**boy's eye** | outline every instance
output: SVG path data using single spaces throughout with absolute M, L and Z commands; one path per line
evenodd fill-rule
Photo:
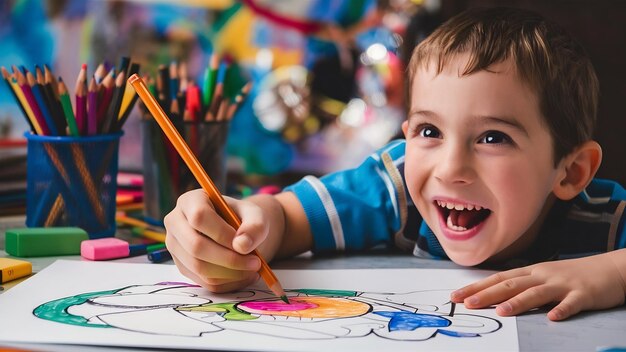
M 490 131 L 486 133 L 482 136 L 484 137 L 480 138 L 479 143 L 490 144 L 511 144 L 512 140 L 509 136 L 504 133 L 497 131 Z
M 440 138 L 441 133 L 440 133 L 438 129 L 431 125 L 425 125 L 427 126 L 422 126 L 419 130 L 419 134 L 421 137 L 430 138 Z

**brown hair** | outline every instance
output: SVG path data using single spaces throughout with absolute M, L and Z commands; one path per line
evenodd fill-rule
M 553 138 L 553 155 L 555 166 L 565 156 L 586 141 L 591 139 L 595 125 L 599 92 L 599 84 L 593 67 L 583 48 L 560 27 L 537 14 L 526 10 L 506 8 L 472 8 L 450 19 L 440 26 L 427 38 L 416 47 L 408 67 L 410 91 L 418 66 L 425 67 L 433 62 L 437 64 L 437 72 L 441 73 L 445 65 L 457 54 L 470 53 L 470 60 L 461 75 L 468 75 L 487 68 L 492 64 L 512 59 L 519 75 L 537 94 L 540 110 Z

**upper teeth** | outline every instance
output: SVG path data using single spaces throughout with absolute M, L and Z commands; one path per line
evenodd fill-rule
M 437 200 L 437 204 L 441 207 L 443 207 L 451 210 L 454 209 L 459 211 L 464 210 L 474 210 L 478 211 L 484 208 L 478 205 L 468 204 L 462 204 L 443 201 Z

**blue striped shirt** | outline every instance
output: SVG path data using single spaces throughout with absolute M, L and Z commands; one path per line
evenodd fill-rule
M 405 141 L 397 139 L 371 155 L 359 167 L 326 175 L 320 178 L 309 176 L 285 189 L 294 193 L 301 202 L 308 219 L 314 239 L 313 253 L 324 253 L 340 251 L 351 252 L 361 251 L 380 245 L 393 246 L 410 251 L 417 256 L 433 258 L 448 258 L 433 233 L 423 220 L 408 195 L 404 180 L 404 161 Z M 614 181 L 594 179 L 583 193 L 569 201 L 557 201 L 552 208 L 535 241 L 526 251 L 504 266 L 519 266 L 541 261 L 592 255 L 626 247 L 625 209 L 626 203 L 626 190 Z

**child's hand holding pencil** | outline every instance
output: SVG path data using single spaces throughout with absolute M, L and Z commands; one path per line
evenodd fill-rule
M 177 223 L 182 227 L 170 236 L 166 236 L 166 242 L 174 260 L 184 274 L 211 290 L 218 291 L 232 290 L 238 287 L 242 287 L 256 280 L 256 270 L 271 290 L 285 302 L 289 302 L 280 283 L 260 253 L 256 249 L 260 242 L 255 243 L 244 231 L 252 224 L 251 230 L 262 231 L 258 238 L 263 242 L 270 228 L 262 225 L 262 216 L 256 216 L 257 221 L 250 221 L 244 226 L 235 211 L 221 194 L 187 144 L 141 78 L 134 74 L 128 79 L 169 140 L 202 187 L 204 202 L 196 204 L 210 204 L 214 206 L 205 208 L 201 215 L 197 213 L 183 219 L 191 219 L 189 223 Z M 233 204 L 248 204 L 247 202 L 230 200 Z M 260 209 L 251 203 L 250 209 Z M 182 234 L 178 242 L 175 234 Z M 189 192 L 193 196 L 198 193 Z

